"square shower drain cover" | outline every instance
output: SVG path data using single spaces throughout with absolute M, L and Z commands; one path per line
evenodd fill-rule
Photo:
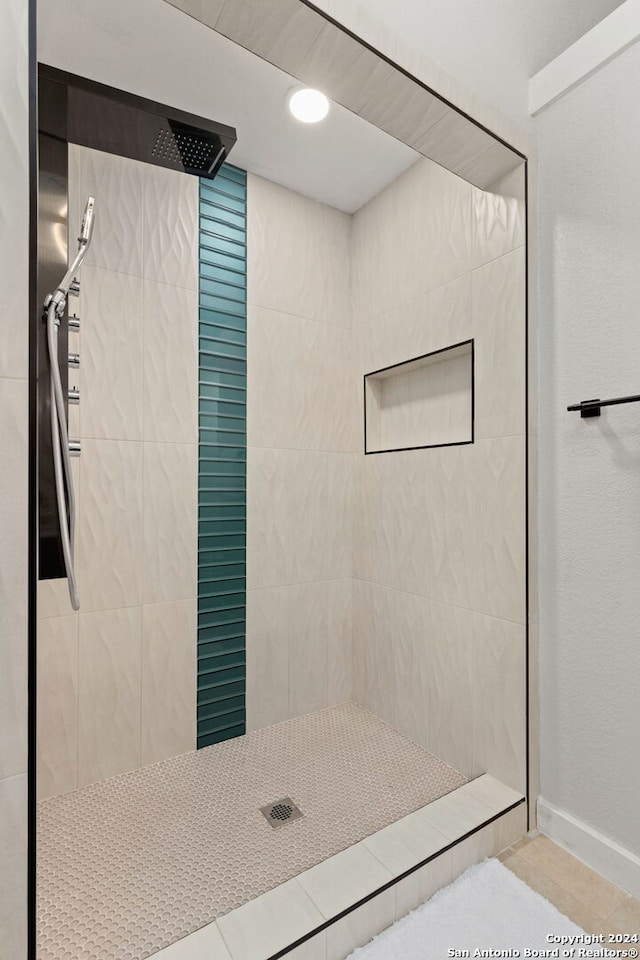
M 271 826 L 275 829 L 280 827 L 289 822 L 302 818 L 303 814 L 294 802 L 288 796 L 261 807 L 260 809 L 263 815 Z

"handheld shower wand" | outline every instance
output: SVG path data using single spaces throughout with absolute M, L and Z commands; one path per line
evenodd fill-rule
M 70 458 L 68 432 L 58 355 L 58 337 L 60 320 L 64 313 L 68 294 L 76 273 L 85 258 L 93 233 L 95 199 L 89 196 L 85 209 L 78 241 L 78 247 L 74 260 L 55 291 L 46 298 L 44 303 L 47 319 L 47 337 L 50 371 L 50 406 L 52 443 L 57 504 L 64 560 L 72 608 L 77 611 L 80 605 L 74 566 L 75 512 L 75 495 Z
M 71 265 L 53 294 L 48 296 L 45 301 L 45 306 L 48 310 L 52 304 L 56 304 L 56 313 L 60 318 L 64 311 L 67 296 L 75 275 L 86 255 L 93 233 L 95 199 L 89 195 L 85 208 L 82 221 L 80 234 L 78 238 L 78 247 L 76 255 Z

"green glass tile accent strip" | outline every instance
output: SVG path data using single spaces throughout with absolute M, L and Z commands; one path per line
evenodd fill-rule
M 246 233 L 247 199 L 246 172 L 225 163 L 214 180 L 201 180 L 199 199 L 199 357 L 198 636 L 197 747 L 201 748 L 245 733 L 246 641 L 246 440 L 247 240 Z

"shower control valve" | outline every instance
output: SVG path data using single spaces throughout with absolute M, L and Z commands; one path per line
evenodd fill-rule
M 78 353 L 74 353 L 70 352 L 68 355 L 68 365 L 71 367 L 78 368 L 80 364 L 80 356 Z
M 78 331 L 80 330 L 80 319 L 75 313 L 68 318 L 68 326 L 69 330 Z
M 80 400 L 80 395 L 79 390 L 75 387 L 69 389 L 68 394 L 68 400 L 69 404 L 79 404 Z
M 69 443 L 69 453 L 71 457 L 79 457 L 81 454 L 81 441 L 75 439 L 71 440 L 70 438 Z
M 69 286 L 69 294 L 75 296 L 79 296 L 80 290 L 80 283 L 78 279 L 74 277 Z

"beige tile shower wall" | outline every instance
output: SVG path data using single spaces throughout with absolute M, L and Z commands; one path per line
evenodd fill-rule
M 77 568 L 81 605 L 79 615 L 70 610 L 65 580 L 40 583 L 38 638 L 38 772 L 40 796 L 50 796 L 195 748 L 197 544 L 197 388 L 198 179 L 89 149 L 70 146 L 70 234 L 73 238 L 88 193 L 96 197 L 96 222 L 93 240 L 80 276 L 81 296 L 69 304 L 81 319 L 81 332 L 70 336 L 70 349 L 81 353 L 80 370 L 70 370 L 70 382 L 81 389 L 80 407 L 70 407 L 70 434 L 82 439 L 82 457 L 74 463 L 78 491 Z
M 355 360 L 350 301 L 350 217 L 250 173 L 248 180 L 248 283 L 247 630 L 247 720 L 250 731 L 351 697 L 352 502 L 356 451 L 361 439 L 360 387 L 354 374 Z
M 428 160 L 420 161 L 353 216 L 352 288 L 359 375 L 475 337 L 475 444 L 379 454 L 358 458 L 356 488 L 353 697 L 469 777 L 488 772 L 518 790 L 525 789 L 525 302 L 524 211 L 520 183 L 512 176 L 493 193 L 480 191 Z

